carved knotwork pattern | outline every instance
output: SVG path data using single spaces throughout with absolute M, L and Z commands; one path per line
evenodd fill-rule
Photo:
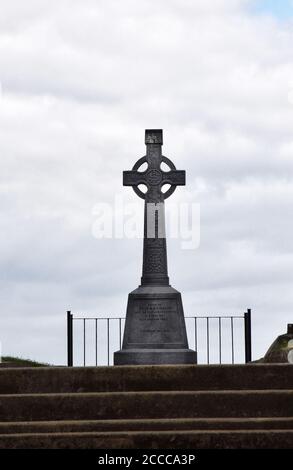
M 162 179 L 162 174 L 160 171 L 155 169 L 152 169 L 147 173 L 146 178 L 147 182 L 151 185 L 157 185 L 161 183 Z
M 169 173 L 172 175 L 172 184 L 176 185 L 178 184 L 182 184 L 182 173 L 180 172 L 174 171 Z
M 149 162 L 150 167 L 152 167 L 156 166 L 158 159 L 158 152 L 157 148 L 150 148 L 149 150 L 148 148 L 147 158 L 148 164 Z
M 165 272 L 165 258 L 164 253 L 161 252 L 163 251 L 157 251 L 149 250 L 148 252 L 148 256 L 145 260 L 145 273 L 161 273 Z
M 146 245 L 149 246 L 153 247 L 164 248 L 165 242 L 165 238 L 147 238 L 145 242 Z

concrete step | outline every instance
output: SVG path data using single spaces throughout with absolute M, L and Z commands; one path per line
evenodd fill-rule
M 291 364 L 252 364 L 232 366 L 140 366 L 73 368 L 59 367 L 0 369 L 0 448 L 152 448 L 156 449 L 167 448 L 293 448 L 293 368 Z
M 260 430 L 248 431 L 166 431 L 154 432 L 150 431 L 144 432 L 117 432 L 99 433 L 95 432 L 73 433 L 16 434 L 0 434 L 0 448 L 11 449 L 31 448 L 36 449 L 40 448 L 77 449 L 81 448 L 88 449 L 208 449 L 245 449 L 249 448 L 258 449 L 293 449 L 293 431 L 276 430 L 272 431 Z
M 52 394 L 34 394 L 0 395 L 0 421 L 30 421 L 51 420 L 130 419 L 174 418 L 219 417 L 293 417 L 293 390 L 264 390 L 230 391 L 195 391 L 173 392 L 123 392 Z
M 62 367 L 0 369 L 0 394 L 51 393 L 92 392 L 130 391 L 205 390 L 293 389 L 293 368 L 291 364 L 251 364 L 243 365 L 175 366 L 129 366 L 72 368 Z
M 124 431 L 167 431 L 190 430 L 287 430 L 293 430 L 293 418 L 194 418 L 188 418 L 182 419 L 179 418 L 175 419 L 157 419 L 105 420 L 55 421 L 15 422 L 0 423 L 0 434 L 51 433 L 115 432 Z

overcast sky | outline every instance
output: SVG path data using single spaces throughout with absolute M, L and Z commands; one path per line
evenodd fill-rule
M 125 315 L 127 295 L 140 282 L 142 247 L 141 240 L 97 240 L 92 236 L 93 209 L 98 202 L 113 203 L 115 195 L 123 196 L 126 203 L 138 199 L 131 189 L 122 187 L 122 171 L 130 168 L 144 153 L 144 128 L 164 128 L 164 154 L 187 173 L 187 187 L 177 189 L 170 202 L 188 201 L 201 204 L 201 243 L 197 250 L 183 250 L 179 239 L 168 242 L 169 273 L 172 285 L 182 292 L 185 314 L 241 313 L 250 306 L 253 314 L 253 353 L 255 358 L 262 356 L 274 338 L 286 330 L 287 322 L 293 322 L 293 57 L 293 6 L 291 1 L 203 0 L 84 0 L 28 0 L 24 2 L 11 0 L 1 4 L 0 25 L 0 119 L 1 133 L 0 202 L 1 312 L 0 335 L 4 355 L 17 355 L 59 364 L 66 361 L 65 316 L 67 309 L 92 315 Z

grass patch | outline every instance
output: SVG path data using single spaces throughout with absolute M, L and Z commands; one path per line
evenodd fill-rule
M 2 359 L 2 363 L 9 363 L 13 368 L 13 365 L 17 366 L 30 367 L 36 367 L 49 366 L 49 364 L 43 363 L 39 363 L 39 362 L 28 359 L 18 358 L 20 357 L 3 356 Z

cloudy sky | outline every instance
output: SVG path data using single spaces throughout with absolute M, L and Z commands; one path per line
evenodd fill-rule
M 1 261 L 0 332 L 3 355 L 17 355 L 59 364 L 66 361 L 65 314 L 67 309 L 90 315 L 125 315 L 127 293 L 138 286 L 141 272 L 141 240 L 117 239 L 97 239 L 93 236 L 94 208 L 98 203 L 112 204 L 118 195 L 128 204 L 137 198 L 130 188 L 123 188 L 121 174 L 144 154 L 144 128 L 164 128 L 164 154 L 187 173 L 187 186 L 176 190 L 171 202 L 199 203 L 201 211 L 201 243 L 197 250 L 183 250 L 180 240 L 169 241 L 169 273 L 172 285 L 182 292 L 186 315 L 241 313 L 250 306 L 253 314 L 253 354 L 256 359 L 262 355 L 275 337 L 285 331 L 287 322 L 293 322 L 293 131 L 293 1 L 205 0 L 84 0 L 28 0 L 24 2 L 11 0 L 1 3 L 0 28 L 0 130 L 1 165 L 0 178 L 1 204 L 0 257 Z

